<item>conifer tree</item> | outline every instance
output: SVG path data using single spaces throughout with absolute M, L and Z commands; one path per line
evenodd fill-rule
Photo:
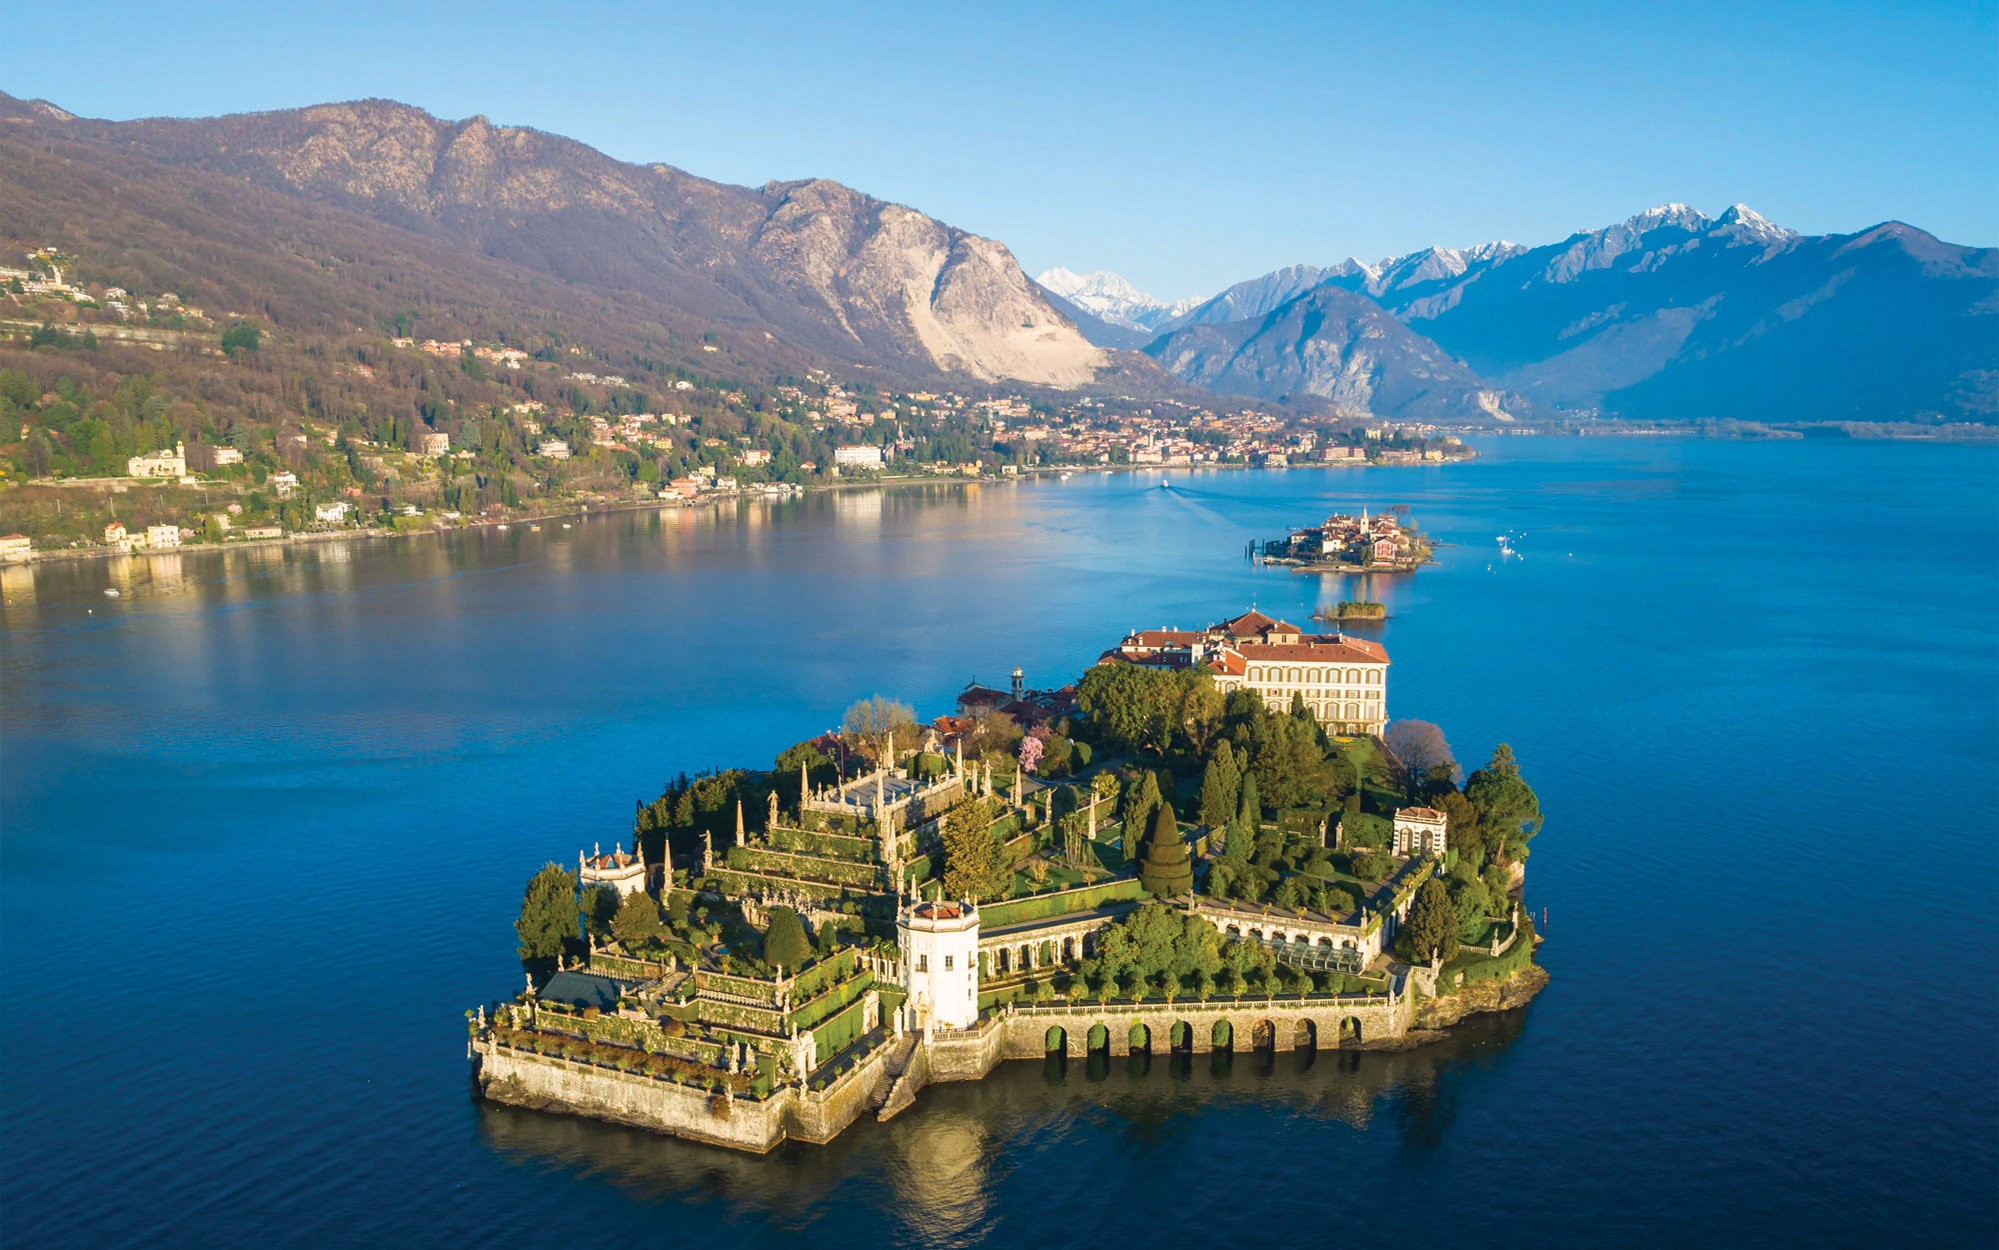
M 556 864 L 548 863 L 532 878 L 525 892 L 522 910 L 516 925 L 521 963 L 532 969 L 552 969 L 569 948 L 581 943 L 581 910 L 577 898 L 577 875 Z
M 1201 822 L 1214 830 L 1226 825 L 1235 812 L 1239 797 L 1241 778 L 1232 747 L 1225 741 L 1218 744 L 1205 769 L 1200 795 Z
M 764 937 L 764 957 L 767 962 L 787 970 L 796 969 L 810 958 L 811 946 L 798 913 L 791 908 L 779 907 L 772 910 L 769 925 Z
M 1173 897 L 1189 892 L 1192 887 L 1192 869 L 1189 849 L 1179 830 L 1176 816 L 1170 803 L 1161 803 L 1154 814 L 1153 825 L 1140 871 L 1141 882 L 1149 892 L 1164 897 Z

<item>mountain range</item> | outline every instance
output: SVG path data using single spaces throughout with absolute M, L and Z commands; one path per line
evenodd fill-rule
M 1287 266 L 1198 301 L 1156 301 L 1114 274 L 1051 269 L 1030 280 L 1005 245 L 823 178 L 730 186 L 660 163 L 623 163 L 573 140 L 475 117 L 455 122 L 381 99 L 215 118 L 100 122 L 0 93 L 0 246 L 90 241 L 103 253 L 125 249 L 179 285 L 207 280 L 237 308 L 353 326 L 419 304 L 436 330 L 455 335 L 532 318 L 625 339 L 627 347 L 702 339 L 736 367 L 873 369 L 898 376 L 1164 394 L 1192 385 L 1255 398 L 1311 400 L 1378 417 L 1510 421 L 1572 410 L 1646 419 L 1999 420 L 1999 251 L 1953 245 L 1897 221 L 1847 235 L 1800 236 L 1738 205 L 1713 218 L 1674 203 L 1543 246 L 1434 247 L 1377 262 Z
M 524 128 L 495 126 L 483 117 L 449 123 L 407 105 L 377 100 L 217 118 L 107 122 L 78 118 L 52 105 L 0 96 L 0 118 L 11 141 L 68 140 L 67 161 L 123 156 L 122 178 L 145 177 L 152 170 L 197 170 L 239 185 L 345 211 L 459 251 L 639 303 L 646 311 L 684 315 L 726 328 L 761 331 L 794 346 L 809 359 L 1063 387 L 1087 384 L 1110 362 L 1030 281 L 1005 246 L 825 179 L 773 182 L 754 189 L 709 181 L 664 164 L 622 163 L 575 141 Z
M 1164 333 L 1144 349 L 1182 379 L 1270 399 L 1302 392 L 1352 404 L 1359 379 L 1374 378 L 1363 405 L 1382 416 L 1432 410 L 1444 388 L 1478 384 L 1453 398 L 1503 420 L 1555 408 L 1650 420 L 1982 421 L 1999 416 L 1999 250 L 1952 245 L 1898 221 L 1846 235 L 1805 236 L 1774 224 L 1740 203 L 1712 218 L 1676 202 L 1541 248 L 1500 241 L 1465 250 L 1435 247 L 1368 265 L 1351 259 L 1330 267 L 1293 265 L 1236 285 L 1160 325 Z M 1380 309 L 1414 334 L 1409 340 L 1387 334 L 1368 309 Z M 1411 412 L 1383 408 L 1387 395 L 1421 395 Z M 1436 364 L 1440 353 L 1463 366 L 1447 376 Z M 1328 301 L 1328 287 L 1360 301 Z

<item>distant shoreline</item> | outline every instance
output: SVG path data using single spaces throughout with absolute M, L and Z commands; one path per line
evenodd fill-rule
M 29 558 L 4 562 L 0 567 L 23 567 L 37 564 L 141 556 L 239 551 L 348 540 L 417 538 L 610 513 L 646 511 L 759 501 L 777 502 L 816 493 L 933 485 L 1000 485 L 1008 481 L 1052 476 L 1149 471 L 1188 471 L 1210 469 L 1277 472 L 1292 469 L 1328 469 L 1354 467 L 1403 468 L 1475 463 L 1476 456 L 1419 464 L 1374 465 L 1308 464 L 1278 467 L 1230 464 L 1194 465 L 1103 465 L 1084 467 L 1038 467 L 1020 470 L 1013 478 L 934 475 L 828 482 L 781 494 L 739 491 L 690 499 L 638 500 L 568 506 L 547 512 L 525 513 L 403 531 L 379 528 L 295 531 L 278 538 L 227 540 L 220 544 L 204 542 L 169 548 L 137 548 L 124 552 L 104 545 L 38 550 Z

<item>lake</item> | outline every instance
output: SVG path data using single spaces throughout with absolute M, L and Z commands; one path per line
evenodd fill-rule
M 0 937 L 5 983 L 0 1180 L 9 1246 L 463 1245 L 491 1237 L 575 1243 L 1119 1246 L 1152 1229 L 1219 1243 L 1318 1236 L 1538 1244 L 1991 1244 L 1999 1235 L 1999 1006 L 1993 917 L 1999 848 L 1999 449 L 1886 442 L 1496 438 L 1468 465 L 1342 470 L 1080 474 L 1068 481 L 867 489 L 415 539 L 46 564 L 0 576 Z M 1509 742 L 1548 813 L 1526 879 L 1553 984 L 1531 1005 L 1414 1052 L 1009 1064 L 983 1084 L 932 1087 L 899 1119 L 758 1159 L 602 1124 L 481 1105 L 469 1093 L 462 1012 L 519 986 L 511 925 L 533 869 L 629 837 L 632 808 L 679 772 L 768 761 L 873 692 L 940 714 L 969 680 L 1061 685 L 1133 627 L 1196 626 L 1255 606 L 1299 621 L 1316 606 L 1363 596 L 1387 603 L 1392 620 L 1356 628 L 1390 649 L 1389 713 L 1439 722 L 1468 770 Z M 1251 566 L 1244 545 L 1338 511 L 1399 505 L 1440 542 L 1437 567 L 1371 583 Z

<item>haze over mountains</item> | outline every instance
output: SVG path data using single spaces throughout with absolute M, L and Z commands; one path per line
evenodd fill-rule
M 371 101 L 209 119 L 100 122 L 0 95 L 0 160 L 14 169 L 0 233 L 26 243 L 64 243 L 64 229 L 108 246 L 118 231 L 94 217 L 114 204 L 172 203 L 177 255 L 211 245 L 253 270 L 297 274 L 296 257 L 314 256 L 331 318 L 365 321 L 385 283 L 339 285 L 375 256 L 413 256 L 432 287 L 463 284 L 456 307 L 541 305 L 711 332 L 734 357 L 774 367 L 837 365 L 1060 388 L 1111 384 L 1128 393 L 1166 393 L 1182 383 L 1269 400 L 1311 396 L 1352 412 L 1411 419 L 1511 421 L 1571 410 L 1658 420 L 1991 420 L 1999 414 L 1999 251 L 1953 245 L 1893 221 L 1852 235 L 1799 236 L 1738 205 L 1713 218 L 1676 203 L 1545 246 L 1434 247 L 1374 264 L 1295 265 L 1242 282 L 1204 301 L 1159 302 L 1113 274 L 1053 269 L 1030 281 L 1006 246 L 823 178 L 732 187 L 662 164 L 630 165 L 560 136 L 473 119 L 450 123 L 400 103 Z
M 1668 204 L 1543 247 L 1497 242 L 1465 250 L 1435 247 L 1370 265 L 1350 259 L 1328 268 L 1296 265 L 1238 284 L 1161 326 L 1167 332 L 1144 349 L 1183 379 L 1269 398 L 1302 391 L 1339 400 L 1368 371 L 1396 381 L 1379 394 L 1402 393 L 1429 374 L 1400 375 L 1395 359 L 1434 360 L 1408 341 L 1356 332 L 1366 319 L 1363 305 L 1295 304 L 1331 286 L 1361 298 L 1468 368 L 1486 390 L 1514 398 L 1479 405 L 1499 417 L 1552 407 L 1655 420 L 1991 420 L 1999 406 L 1999 249 L 1954 246 L 1897 221 L 1849 235 L 1803 236 L 1736 204 L 1713 219 L 1683 204 Z

